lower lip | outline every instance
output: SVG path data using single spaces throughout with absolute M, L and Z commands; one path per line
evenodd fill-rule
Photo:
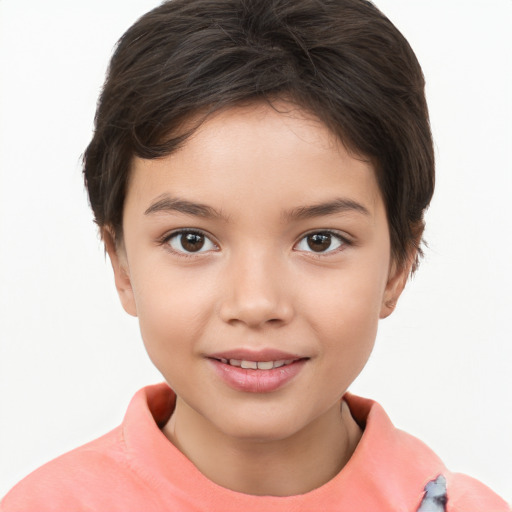
M 287 365 L 269 370 L 260 370 L 246 369 L 239 367 L 229 365 L 215 359 L 209 359 L 218 376 L 229 386 L 235 390 L 252 393 L 267 393 L 278 390 L 286 384 L 300 372 L 307 360 L 301 359 Z

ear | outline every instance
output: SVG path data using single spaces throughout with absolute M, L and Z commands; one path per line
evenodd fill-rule
M 122 306 L 127 313 L 133 316 L 137 316 L 136 306 L 125 249 L 123 245 L 116 243 L 112 228 L 102 228 L 102 236 L 105 246 L 106 252 L 108 253 L 112 266 L 114 274 L 115 284 Z
M 414 260 L 414 258 L 410 258 L 405 265 L 399 265 L 393 260 L 390 266 L 390 270 L 388 279 L 383 297 L 380 314 L 380 318 L 383 319 L 389 316 L 394 310 L 397 304 L 399 298 L 408 280 Z

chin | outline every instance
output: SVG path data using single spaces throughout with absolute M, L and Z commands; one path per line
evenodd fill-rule
M 226 436 L 243 441 L 251 441 L 260 443 L 280 441 L 292 437 L 306 426 L 301 424 L 298 419 L 282 411 L 278 414 L 270 411 L 261 411 L 258 413 L 247 414 L 247 413 L 231 415 L 227 418 L 215 418 L 214 422 L 218 430 Z

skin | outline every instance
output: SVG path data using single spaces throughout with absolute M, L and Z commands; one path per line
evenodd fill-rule
M 341 398 L 368 360 L 375 341 L 378 320 L 390 314 L 406 282 L 409 268 L 397 269 L 391 258 L 389 231 L 385 208 L 372 166 L 366 159 L 350 153 L 319 121 L 281 101 L 279 113 L 264 103 L 234 108 L 212 115 L 178 152 L 158 160 L 133 159 L 123 218 L 123 241 L 116 246 L 107 228 L 103 235 L 113 266 L 116 284 L 125 311 L 139 318 L 141 332 L 149 356 L 177 395 L 176 409 L 163 432 L 206 476 L 223 487 L 250 494 L 283 496 L 305 493 L 327 482 L 343 468 L 357 445 L 361 432 Z M 213 370 L 209 355 L 232 349 L 278 349 L 307 359 L 298 374 L 285 385 L 269 393 L 250 393 L 231 388 Z M 190 228 L 204 233 L 208 238 L 200 252 L 186 252 L 175 230 Z M 162 207 L 167 197 L 209 206 L 218 214 L 214 217 Z M 309 216 L 296 215 L 300 209 L 341 199 L 346 207 L 315 212 Z M 318 253 L 310 248 L 306 234 L 335 232 Z

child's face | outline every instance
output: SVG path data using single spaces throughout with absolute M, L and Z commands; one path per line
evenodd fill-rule
M 265 104 L 233 109 L 212 116 L 178 152 L 160 160 L 134 160 L 124 211 L 124 247 L 117 253 L 108 245 L 116 276 L 116 282 L 125 310 L 139 318 L 142 335 L 149 355 L 193 418 L 227 435 L 239 438 L 282 439 L 312 425 L 338 406 L 339 399 L 364 366 L 373 347 L 379 318 L 391 312 L 386 303 L 397 299 L 408 272 L 395 272 L 390 257 L 390 241 L 385 209 L 371 164 L 348 154 L 321 123 L 297 110 L 290 114 L 280 114 Z M 228 364 L 225 359 L 247 360 L 249 366 L 273 360 L 275 369 L 245 369 Z M 281 368 L 276 360 L 294 360 Z

